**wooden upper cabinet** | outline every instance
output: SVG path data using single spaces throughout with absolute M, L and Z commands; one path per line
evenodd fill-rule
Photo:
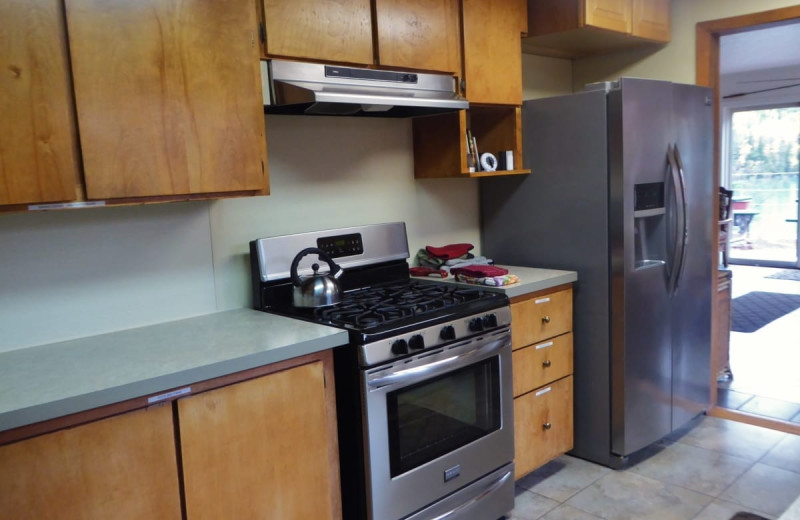
M 378 63 L 384 66 L 449 72 L 460 76 L 461 64 L 461 38 L 459 26 L 459 0 L 375 0 L 377 28 L 377 47 Z
M 372 22 L 370 0 L 340 0 L 330 1 L 308 0 L 263 0 L 266 39 L 265 46 L 266 55 L 270 57 L 285 57 L 368 65 L 373 65 Z
M 62 1 L 57 0 L 9 0 L 0 3 L 0 101 L 0 205 L 4 205 L 75 200 L 80 176 L 77 149 L 77 143 Z
M 87 195 L 90 199 L 125 198 L 233 192 L 267 193 L 266 147 L 258 48 L 256 7 L 249 1 L 217 2 L 190 0 L 131 1 L 125 0 L 66 0 L 66 13 Z
M 522 101 L 522 83 L 519 8 L 514 2 L 494 2 L 490 0 L 463 0 L 463 30 L 465 95 L 470 103 L 520 105 Z
M 181 520 L 181 508 L 172 411 L 171 405 L 164 405 L 124 414 L 0 447 L 0 517 L 18 520 L 60 519 L 65 520 L 108 519 L 144 519 Z
M 584 21 L 585 25 L 601 28 L 624 33 L 630 33 L 632 26 L 632 13 L 631 0 L 585 0 L 583 6 L 585 10 Z
M 664 43 L 670 41 L 670 0 L 562 0 L 558 2 L 551 0 L 528 0 L 528 14 L 529 32 L 522 45 L 524 52 L 565 57 L 573 57 L 606 53 L 642 45 L 649 42 Z
M 670 39 L 670 0 L 633 0 L 632 13 L 632 34 L 639 37 L 660 42 L 668 42 Z

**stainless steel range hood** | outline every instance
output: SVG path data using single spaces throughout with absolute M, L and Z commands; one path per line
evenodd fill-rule
M 468 101 L 455 93 L 455 77 L 444 74 L 398 72 L 279 60 L 267 60 L 261 62 L 265 112 L 277 114 L 340 115 L 386 117 L 409 117 L 447 112 L 468 108 Z

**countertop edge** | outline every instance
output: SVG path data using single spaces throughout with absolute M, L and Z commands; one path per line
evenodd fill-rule
M 348 343 L 349 339 L 347 331 L 339 330 L 330 334 L 298 341 L 278 347 L 220 361 L 198 366 L 99 390 L 11 410 L 0 413 L 0 431 L 5 431 L 86 411 L 105 406 L 160 393 L 243 371 L 334 348 Z

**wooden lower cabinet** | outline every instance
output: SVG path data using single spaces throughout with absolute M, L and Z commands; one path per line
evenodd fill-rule
M 36 425 L 39 436 L 26 438 L 0 446 L 0 519 L 29 520 L 125 520 L 320 519 L 341 520 L 341 514 L 335 396 L 331 351 L 323 351 L 190 385 L 192 395 L 144 409 L 148 396 L 85 412 L 72 419 L 60 418 Z M 92 421 L 96 413 L 119 414 Z
M 512 361 L 515 433 L 515 478 L 519 479 L 551 460 L 573 448 L 573 379 L 572 288 L 570 284 L 530 294 L 511 299 L 512 325 Z
M 339 518 L 338 469 L 335 436 L 328 419 L 323 363 L 318 361 L 178 400 L 178 409 L 187 516 L 191 520 L 292 518 L 325 519 Z
M 570 450 L 573 445 L 573 393 L 572 376 L 568 376 L 551 384 L 514 399 L 515 427 L 515 478 L 519 479 L 549 461 Z
M 181 508 L 173 423 L 171 405 L 165 405 L 134 411 L 72 428 L 58 431 L 0 447 L 0 517 L 18 520 L 37 520 L 48 519 L 71 520 L 102 519 L 131 520 L 140 519 L 181 520 Z

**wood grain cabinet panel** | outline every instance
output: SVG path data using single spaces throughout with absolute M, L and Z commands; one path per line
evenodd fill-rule
M 178 405 L 187 517 L 192 520 L 291 518 L 326 519 L 337 518 L 341 515 L 338 503 L 338 469 L 334 426 L 328 420 L 323 362 L 318 361 L 178 400 Z
M 570 450 L 573 445 L 573 391 L 572 376 L 568 376 L 544 387 L 514 399 L 515 427 L 515 478 L 520 478 L 560 455 Z
M 659 42 L 668 42 L 670 38 L 670 0 L 633 0 L 632 7 L 632 34 L 635 36 Z
M 572 285 L 565 285 L 514 298 L 511 303 L 512 321 L 512 361 L 515 425 L 515 478 L 519 479 L 549 461 L 570 450 L 573 443 L 573 400 L 572 380 L 573 376 Z
M 80 173 L 77 150 L 77 138 L 66 39 L 63 5 L 59 0 L 8 0 L 0 3 L 0 115 L 0 205 L 4 205 L 75 200 Z
M 285 57 L 366 65 L 373 65 L 373 54 L 372 21 L 370 0 L 340 0 L 330 1 L 308 0 L 263 0 L 266 39 L 265 46 L 266 55 L 270 57 Z
M 490 0 L 462 0 L 463 31 L 464 77 L 466 84 L 465 95 L 471 104 L 491 104 L 522 105 L 522 81 L 519 6 L 513 2 L 494 2 Z
M 377 49 L 378 63 L 383 66 L 448 72 L 460 77 L 461 65 L 461 46 L 459 4 L 458 0 L 375 0 L 375 9 L 377 28 Z
M 528 16 L 529 30 L 528 37 L 523 40 L 522 47 L 525 52 L 563 57 L 576 57 L 608 53 L 656 43 L 670 42 L 670 0 L 561 0 L 557 2 L 550 0 L 528 0 Z
M 631 33 L 632 27 L 632 11 L 631 0 L 585 0 L 584 7 L 585 11 L 584 18 L 585 25 L 601 28 L 624 33 Z
M 512 352 L 513 380 L 513 393 L 515 398 L 530 391 L 573 373 L 573 345 L 572 332 L 524 347 Z
M 256 9 L 250 1 L 214 2 L 199 0 L 66 0 L 66 12 L 87 196 L 92 199 L 103 199 L 231 192 L 267 192 L 266 147 L 258 51 Z
M 512 329 L 512 349 L 516 349 L 542 340 L 566 333 L 572 330 L 572 288 L 550 293 L 536 293 L 522 300 L 516 300 L 511 307 L 513 328 Z
M 0 517 L 18 520 L 60 519 L 65 520 L 107 519 L 131 520 L 146 519 L 181 520 L 181 511 L 177 464 L 171 406 L 163 405 L 124 414 L 0 447 Z

